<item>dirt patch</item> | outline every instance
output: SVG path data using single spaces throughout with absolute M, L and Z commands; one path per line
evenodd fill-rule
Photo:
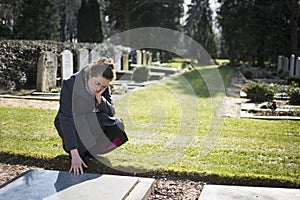
M 31 100 L 26 99 L 6 98 L 0 98 L 0 105 L 3 106 L 21 107 L 41 108 L 44 109 L 51 109 L 58 110 L 59 106 L 59 101 L 53 101 L 37 100 L 29 99 Z

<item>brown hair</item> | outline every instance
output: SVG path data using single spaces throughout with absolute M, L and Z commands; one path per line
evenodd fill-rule
M 88 77 L 96 77 L 100 75 L 101 75 L 105 78 L 112 81 L 113 80 L 114 80 L 116 76 L 115 67 L 115 63 L 114 63 L 112 58 L 102 57 L 101 57 L 96 61 L 95 61 L 90 64 L 84 69 Z

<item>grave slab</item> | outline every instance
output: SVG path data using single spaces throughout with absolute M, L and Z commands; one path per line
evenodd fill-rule
M 154 179 L 125 176 L 94 174 L 86 173 L 78 176 L 68 172 L 47 170 L 30 170 L 3 184 L 0 188 L 0 199 L 28 200 L 33 199 L 55 200 L 62 199 L 94 199 L 113 200 L 126 199 L 134 194 L 135 199 L 148 199 L 153 189 Z
M 296 200 L 300 199 L 300 189 L 275 188 L 263 187 L 253 187 L 239 186 L 217 185 L 205 185 L 203 190 L 200 196 L 199 200 L 221 200 L 219 199 L 226 200 L 248 200 L 252 199 L 259 200 Z

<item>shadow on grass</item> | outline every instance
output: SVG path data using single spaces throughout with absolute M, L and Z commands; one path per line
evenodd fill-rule
M 160 170 L 149 171 L 142 173 L 137 173 L 133 171 L 141 171 L 141 169 L 135 169 L 135 167 L 124 167 L 125 170 L 119 171 L 108 166 L 94 159 L 89 159 L 87 163 L 89 167 L 85 173 L 104 174 L 124 175 L 131 176 L 135 176 L 155 178 L 166 178 L 172 180 L 188 180 L 204 182 L 211 184 L 237 185 L 246 186 L 278 187 L 289 188 L 300 188 L 300 184 L 298 183 L 261 177 L 260 178 L 244 177 L 237 177 L 222 176 L 215 174 L 210 174 L 194 172 L 183 172 Z M 68 155 L 60 155 L 56 157 L 50 159 L 40 158 L 36 158 L 22 155 L 18 154 L 12 154 L 4 152 L 0 152 L 0 159 L 2 163 L 13 165 L 25 165 L 29 167 L 35 167 L 42 168 L 48 170 L 69 171 L 70 159 Z M 106 160 L 107 163 L 110 163 L 109 160 Z M 132 171 L 131 174 L 127 171 Z
M 174 78 L 175 82 L 170 81 L 166 83 L 166 85 L 179 91 L 186 94 L 204 98 L 209 98 L 214 97 L 221 94 L 225 94 L 225 90 L 229 83 L 234 70 L 233 68 L 222 66 L 218 68 L 204 68 L 198 67 L 193 70 L 180 75 Z

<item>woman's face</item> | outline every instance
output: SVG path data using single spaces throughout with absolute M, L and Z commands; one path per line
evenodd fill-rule
M 89 77 L 88 84 L 89 90 L 95 94 L 100 93 L 98 92 L 103 92 L 108 86 L 110 82 L 110 80 L 105 78 L 101 75 L 100 75 L 96 77 L 91 77 L 91 76 Z

